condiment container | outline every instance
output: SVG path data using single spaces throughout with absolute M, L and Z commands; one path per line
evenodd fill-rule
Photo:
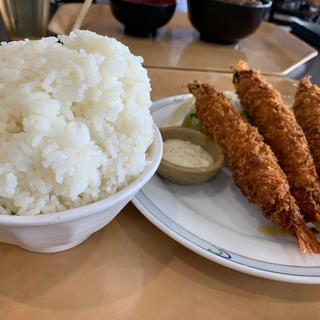
M 168 180 L 176 183 L 189 185 L 202 183 L 214 177 L 218 173 L 224 162 L 224 156 L 220 147 L 204 134 L 193 129 L 181 127 L 166 127 L 160 129 L 161 134 L 164 142 L 169 139 L 178 139 L 191 142 L 192 143 L 200 146 L 208 152 L 213 158 L 213 163 L 206 167 L 187 167 L 175 164 L 166 160 L 162 159 L 159 167 L 157 173 Z

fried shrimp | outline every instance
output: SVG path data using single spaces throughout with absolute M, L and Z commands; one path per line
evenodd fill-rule
M 295 96 L 295 101 L 293 107 L 294 113 L 299 124 L 302 128 L 304 132 L 308 142 L 310 150 L 312 154 L 317 172 L 320 177 L 320 88 L 310 82 L 309 78 L 305 78 L 299 82 L 297 90 Z
M 258 70 L 249 69 L 246 63 L 242 61 L 232 68 L 234 72 L 233 81 L 234 85 L 239 98 L 243 106 L 251 118 L 254 125 L 258 128 L 259 132 L 264 138 L 266 143 L 270 146 L 277 158 L 281 167 L 287 176 L 291 192 L 295 198 L 306 221 L 320 222 L 320 187 L 313 159 L 310 152 L 307 141 L 302 129 L 297 122 L 293 114 L 284 104 L 279 92 L 271 87 Z
M 234 109 L 222 93 L 217 92 L 214 88 L 208 85 L 195 82 L 188 85 L 189 91 L 196 97 L 196 107 L 199 118 L 207 130 L 207 134 L 213 138 L 222 148 L 228 158 L 228 164 L 233 174 L 233 178 L 235 183 L 246 197 L 251 202 L 261 209 L 265 217 L 269 219 L 277 226 L 295 235 L 299 242 L 300 248 L 302 252 L 314 253 L 320 253 L 320 245 L 314 235 L 307 227 L 296 203 L 290 192 L 288 183 L 285 175 L 279 166 L 275 157 L 270 148 L 264 143 L 262 138 L 256 128 L 246 123 Z

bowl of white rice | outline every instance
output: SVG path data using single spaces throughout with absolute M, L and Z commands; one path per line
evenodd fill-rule
M 17 245 L 36 252 L 58 252 L 74 247 L 110 222 L 154 174 L 160 162 L 162 154 L 162 140 L 150 114 L 150 82 L 141 57 L 134 56 L 127 47 L 114 39 L 98 35 L 92 32 L 78 30 L 67 36 L 50 37 L 32 41 L 28 40 L 2 43 L 0 47 L 0 241 Z

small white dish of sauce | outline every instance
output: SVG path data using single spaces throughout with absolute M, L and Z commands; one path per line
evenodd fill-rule
M 166 127 L 160 129 L 161 134 L 164 142 L 163 157 L 160 165 L 158 169 L 158 174 L 170 181 L 181 184 L 196 184 L 204 182 L 214 177 L 222 166 L 224 162 L 224 156 L 219 146 L 204 134 L 192 129 L 181 127 Z

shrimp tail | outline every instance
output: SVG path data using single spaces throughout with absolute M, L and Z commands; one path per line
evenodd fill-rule
M 304 253 L 310 253 L 308 254 L 316 253 L 320 253 L 320 245 L 315 236 L 307 227 L 303 226 L 297 226 L 295 232 L 296 236 L 299 243 L 300 250 Z

